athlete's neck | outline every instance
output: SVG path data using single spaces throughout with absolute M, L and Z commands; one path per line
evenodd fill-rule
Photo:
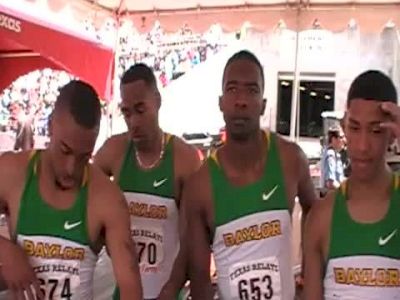
M 260 130 L 246 140 L 237 141 L 234 139 L 228 137 L 225 146 L 224 145 L 225 151 L 225 156 L 229 163 L 237 169 L 242 170 L 246 170 L 252 168 L 256 166 L 263 166 L 266 158 L 266 150 L 267 146 L 266 139 L 264 133 Z
M 159 154 L 161 150 L 163 142 L 163 138 L 164 132 L 160 129 L 159 129 L 155 132 L 154 132 L 148 140 L 140 143 L 136 143 L 135 146 L 137 152 L 141 155 L 146 155 L 150 156 L 152 155 Z
M 390 194 L 393 184 L 393 175 L 391 171 L 387 167 L 383 167 L 381 171 L 377 172 L 373 177 L 366 180 L 358 180 L 355 176 L 350 176 L 348 182 L 350 187 L 349 192 L 349 197 L 356 200 L 369 201 L 379 200 L 377 201 L 385 201 L 388 199 L 387 195 Z
M 135 151 L 134 155 L 137 162 L 140 168 L 147 169 L 151 169 L 157 166 L 161 161 L 164 155 L 165 139 L 164 133 L 159 129 L 145 144 L 137 145 Z
M 40 155 L 40 159 L 37 166 L 37 174 L 43 179 L 53 188 L 57 190 L 64 191 L 65 191 L 57 182 L 57 177 L 52 166 L 52 163 L 49 156 L 48 151 L 49 150 L 43 150 Z M 75 187 L 68 189 L 69 191 L 78 190 L 83 179 L 84 174 L 82 173 L 78 180 L 77 179 Z

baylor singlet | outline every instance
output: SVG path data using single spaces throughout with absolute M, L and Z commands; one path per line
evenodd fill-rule
M 26 185 L 21 199 L 16 231 L 16 238 L 18 243 L 25 251 L 40 283 L 40 288 L 44 292 L 46 300 L 68 300 L 93 300 L 93 273 L 98 256 L 91 250 L 87 227 L 87 179 L 84 180 L 76 199 L 71 208 L 62 210 L 53 208 L 42 199 L 39 190 L 39 182 L 36 168 L 41 152 L 34 152 L 28 167 Z
M 212 246 L 218 277 L 218 288 L 220 296 L 225 300 L 246 300 L 250 299 L 259 300 L 269 299 L 278 300 L 294 300 L 294 278 L 292 270 L 291 255 L 292 246 L 291 241 L 291 218 L 288 206 L 283 175 L 277 145 L 277 137 L 273 134 L 267 133 L 268 146 L 267 159 L 262 178 L 254 183 L 241 187 L 230 184 L 217 160 L 216 152 L 208 159 L 212 188 L 216 229 Z
M 166 134 L 164 155 L 158 166 L 149 170 L 141 169 L 134 158 L 135 153 L 134 144 L 130 141 L 128 147 L 119 177 L 119 185 L 124 194 L 127 201 L 131 217 L 131 233 L 138 252 L 139 264 L 143 289 L 144 299 L 156 299 L 171 273 L 174 261 L 179 251 L 178 210 L 174 197 L 174 168 L 173 149 L 174 137 Z M 113 299 L 118 299 L 118 290 Z
M 336 194 L 332 217 L 330 244 L 324 283 L 325 300 L 357 300 L 361 299 L 365 300 L 380 299 L 385 300 L 400 299 L 400 202 L 399 179 L 398 175 L 394 175 L 394 182 L 388 212 L 382 220 L 374 223 L 359 223 L 353 220 L 348 211 L 346 203 L 346 184 L 343 184 Z

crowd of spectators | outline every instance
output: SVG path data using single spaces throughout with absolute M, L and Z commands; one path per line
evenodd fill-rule
M 121 77 L 125 70 L 135 63 L 143 62 L 152 67 L 159 81 L 161 87 L 165 87 L 173 80 L 175 80 L 195 66 L 201 63 L 219 51 L 227 42 L 220 26 L 216 25 L 212 26 L 208 31 L 203 34 L 194 34 L 188 26 L 183 26 L 178 32 L 172 33 L 165 33 L 160 24 L 156 23 L 151 31 L 146 34 L 139 34 L 133 30 L 131 23 L 126 23 L 121 28 L 119 39 L 119 57 L 118 76 Z
M 119 79 L 131 65 L 142 61 L 153 68 L 159 80 L 160 87 L 165 87 L 173 80 L 179 77 L 214 54 L 226 45 L 225 36 L 219 26 L 213 26 L 203 34 L 195 34 L 186 25 L 176 33 L 165 33 L 159 23 L 155 24 L 153 29 L 147 34 L 138 33 L 130 22 L 125 22 L 121 28 L 119 35 L 119 41 L 117 52 L 119 56 L 117 70 Z M 22 122 L 31 121 L 34 134 L 40 136 L 49 136 L 47 127 L 49 116 L 52 110 L 60 87 L 64 85 L 74 77 L 66 72 L 47 69 L 35 71 L 20 77 L 6 89 L 0 92 L 0 132 L 9 132 L 17 134 Z M 100 30 L 94 33 L 110 43 L 115 37 L 114 25 L 111 21 Z M 85 24 L 85 30 L 92 31 L 96 30 L 90 24 Z
M 49 69 L 44 69 L 35 71 L 20 77 L 7 88 L 0 93 L 0 131 L 17 133 L 20 123 L 28 121 L 32 122 L 35 135 L 44 136 L 48 136 L 47 127 L 48 119 L 54 105 L 55 100 L 57 96 L 59 88 L 69 82 L 73 77 L 67 73 L 62 71 L 56 71 Z

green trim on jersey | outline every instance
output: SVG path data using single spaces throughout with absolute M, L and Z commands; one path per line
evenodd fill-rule
M 214 202 L 215 228 L 245 216 L 251 215 L 260 212 L 275 210 L 289 210 L 285 188 L 283 173 L 277 143 L 277 135 L 268 132 L 266 135 L 268 144 L 267 153 L 267 157 L 262 177 L 257 181 L 246 186 L 238 187 L 231 184 L 225 174 L 218 162 L 216 152 L 207 160 L 209 167 Z M 271 192 L 271 198 L 261 201 L 263 197 L 267 197 Z
M 400 259 L 400 233 L 395 230 L 400 230 L 400 202 L 399 175 L 393 175 L 393 188 L 391 193 L 388 211 L 382 220 L 374 223 L 361 223 L 354 221 L 349 213 L 346 203 L 347 199 L 346 184 L 343 184 L 341 189 L 336 192 L 334 205 L 332 214 L 332 218 L 330 234 L 330 242 L 328 256 L 328 260 L 341 257 L 368 255 L 379 256 L 397 259 Z M 384 247 L 379 245 L 380 239 L 384 238 L 395 231 L 396 232 L 390 240 Z
M 129 142 L 121 170 L 118 184 L 123 192 L 133 192 L 154 195 L 161 196 L 173 200 L 174 196 L 174 150 L 173 152 L 174 137 L 170 135 L 166 134 L 165 140 L 166 140 L 165 148 L 163 157 L 158 166 L 148 170 L 141 169 L 134 158 L 135 149 L 133 142 Z M 154 187 L 155 181 L 153 180 L 162 181 L 164 180 L 167 179 L 165 183 L 157 187 Z M 160 177 L 159 173 L 164 175 L 164 176 Z M 167 177 L 163 174 L 168 174 Z
M 54 208 L 44 201 L 39 190 L 39 179 L 36 173 L 36 167 L 40 157 L 40 151 L 34 153 L 29 162 L 28 169 L 24 191 L 21 199 L 16 228 L 16 237 L 20 234 L 27 236 L 42 236 L 57 237 L 76 242 L 82 245 L 91 246 L 87 226 L 87 182 L 85 182 L 78 192 L 75 202 L 70 208 L 62 210 Z M 67 230 L 64 228 L 66 224 L 78 224 L 75 229 Z

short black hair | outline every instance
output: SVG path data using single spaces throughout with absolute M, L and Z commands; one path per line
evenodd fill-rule
M 127 70 L 124 73 L 121 79 L 121 85 L 135 82 L 140 80 L 144 81 L 147 86 L 151 88 L 156 88 L 157 86 L 157 81 L 152 69 L 150 67 L 143 63 L 139 63 L 132 66 Z
M 381 72 L 376 70 L 370 70 L 361 74 L 355 78 L 350 87 L 347 98 L 347 107 L 349 107 L 351 101 L 355 99 L 360 99 L 383 102 L 388 102 L 397 103 L 397 93 L 396 88 L 392 80 L 388 76 Z
M 333 138 L 340 138 L 341 134 L 340 135 L 340 130 L 338 129 L 332 129 L 328 131 L 328 143 L 330 144 L 332 142 Z
M 262 88 L 264 88 L 265 82 L 264 75 L 264 71 L 262 66 L 259 60 L 256 56 L 256 55 L 251 52 L 247 50 L 241 50 L 229 58 L 225 66 L 223 73 L 223 83 L 225 80 L 225 75 L 228 67 L 233 63 L 240 60 L 246 60 L 251 62 L 255 64 L 259 69 L 261 74 L 262 80 Z
M 75 122 L 79 125 L 85 128 L 92 129 L 100 125 L 101 113 L 101 109 L 100 100 L 94 88 L 86 82 L 79 80 L 72 80 L 59 90 L 59 94 L 55 103 L 55 112 L 59 111 L 68 111 L 72 116 Z

